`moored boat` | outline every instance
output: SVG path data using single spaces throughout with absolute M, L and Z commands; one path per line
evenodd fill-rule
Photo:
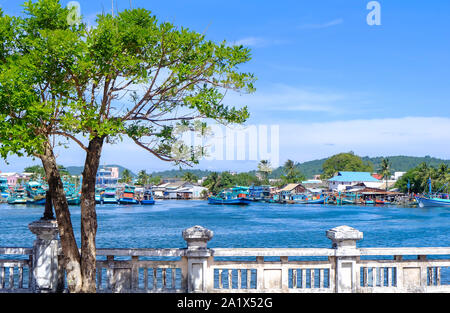
M 116 189 L 112 187 L 107 187 L 109 188 L 106 188 L 104 193 L 102 195 L 101 202 L 104 204 L 116 204 L 118 203 L 118 199 L 116 197 Z
M 239 205 L 247 205 L 251 203 L 253 201 L 251 200 L 243 197 L 231 199 L 225 199 L 218 197 L 209 197 L 208 199 L 208 203 L 211 204 L 220 204 Z
M 143 197 L 140 201 L 141 204 L 144 205 L 151 205 L 155 204 L 155 201 L 153 197 L 153 191 L 150 189 L 148 189 L 144 191 Z
M 139 202 L 135 197 L 135 187 L 133 186 L 125 186 L 125 188 L 123 192 L 121 197 L 119 199 L 119 203 L 122 204 L 128 204 L 130 205 L 135 204 L 139 204 Z
M 445 199 L 436 197 L 416 196 L 415 198 L 418 203 L 420 207 L 450 207 L 450 199 Z

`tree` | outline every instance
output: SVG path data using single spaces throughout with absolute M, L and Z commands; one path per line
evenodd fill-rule
M 180 127 L 203 134 L 206 128 L 204 120 L 238 124 L 246 121 L 249 115 L 246 107 L 239 109 L 227 106 L 223 102 L 225 91 L 252 92 L 255 79 L 252 74 L 237 71 L 240 65 L 250 60 L 250 50 L 241 46 L 230 46 L 225 41 L 219 44 L 206 40 L 204 35 L 165 22 L 159 23 L 149 10 L 141 9 L 126 10 L 115 15 L 103 14 L 97 16 L 97 26 L 88 28 L 84 23 L 69 23 L 71 11 L 62 7 L 58 0 L 38 0 L 35 4 L 27 0 L 23 17 L 10 17 L 0 13 L 0 154 L 5 159 L 12 154 L 39 158 L 45 170 L 57 219 L 67 275 L 68 289 L 72 292 L 95 292 L 96 248 L 97 217 L 95 207 L 95 185 L 102 149 L 105 143 L 114 144 L 127 138 L 159 159 L 180 164 L 193 165 L 202 155 L 204 147 L 188 147 L 182 143 L 176 130 Z M 81 189 L 81 250 L 77 246 L 62 182 L 54 151 L 55 146 L 64 145 L 69 141 L 73 141 L 86 152 Z
M 387 181 L 391 174 L 391 164 L 388 158 L 383 158 L 380 165 L 380 169 L 379 174 L 382 175 L 382 178 L 385 179 L 386 187 L 386 192 L 388 189 Z
M 298 183 L 306 179 L 305 178 L 305 177 L 296 166 L 293 160 L 288 159 L 285 163 L 283 167 L 284 175 L 280 176 L 282 185 L 283 184 L 294 183 Z
M 36 180 L 40 178 L 45 178 L 45 171 L 43 167 L 38 165 L 33 165 L 35 166 L 30 166 L 25 168 L 24 171 L 26 173 L 32 173 L 30 180 Z
M 133 179 L 131 173 L 128 169 L 124 169 L 122 173 L 121 177 L 118 181 L 121 183 L 125 183 L 127 184 L 131 183 Z
M 373 172 L 373 165 L 369 162 L 365 162 L 358 156 L 354 155 L 353 151 L 348 153 L 341 153 L 333 156 L 329 158 L 324 162 L 322 167 L 323 169 L 323 173 L 322 178 L 327 179 L 333 177 L 337 172 L 342 171 L 352 171 Z
M 137 179 L 137 184 L 143 186 L 149 184 L 150 180 L 150 175 L 147 174 L 145 170 L 140 170 L 142 171 L 139 171 Z M 129 172 L 128 173 L 129 175 Z
M 192 173 L 190 172 L 185 172 L 183 175 L 183 180 L 187 182 L 196 183 L 198 181 L 198 177 Z
M 271 164 L 269 160 L 261 160 L 258 165 L 258 171 L 261 175 L 264 182 L 266 185 L 268 182 L 268 177 L 269 175 L 273 170 L 271 166 Z

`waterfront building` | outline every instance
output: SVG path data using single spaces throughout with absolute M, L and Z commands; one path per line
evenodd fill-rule
M 24 174 L 22 174 L 15 172 L 11 172 L 9 173 L 0 173 L 0 177 L 5 178 L 8 186 L 13 187 L 19 184 L 25 183 L 25 182 L 29 181 L 31 175 L 23 173 Z
M 97 185 L 108 186 L 113 186 L 117 184 L 118 183 L 119 175 L 119 168 L 117 167 L 105 167 L 100 169 L 97 173 L 96 178 L 96 183 Z
M 302 184 L 298 183 L 291 183 L 286 185 L 282 188 L 278 190 L 279 198 L 281 200 L 290 200 L 292 195 L 300 194 L 306 192 L 306 189 Z
M 367 187 L 374 188 L 378 188 L 382 183 L 382 181 L 376 178 L 369 172 L 354 172 L 340 171 L 337 175 L 330 179 L 328 179 L 329 189 L 333 191 L 341 191 L 345 190 L 349 187 L 362 183 Z

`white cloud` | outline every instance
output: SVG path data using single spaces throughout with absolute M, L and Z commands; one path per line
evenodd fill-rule
M 282 44 L 286 43 L 286 41 L 279 39 L 275 39 L 259 37 L 246 37 L 233 42 L 233 45 L 241 45 L 245 46 L 258 48 L 261 47 L 265 47 L 269 46 Z
M 430 155 L 443 158 L 450 158 L 450 151 L 447 146 L 450 141 L 450 118 L 436 117 L 404 117 L 400 118 L 387 118 L 350 120 L 346 121 L 337 121 L 317 123 L 287 124 L 280 125 L 280 159 L 287 155 L 296 160 L 303 161 L 329 156 L 340 152 L 353 151 L 359 155 L 379 156 L 400 155 L 398 154 L 417 156 Z
M 281 84 L 276 84 L 268 88 L 257 89 L 256 93 L 240 95 L 236 93 L 229 93 L 225 99 L 226 103 L 232 105 L 248 105 L 252 112 L 260 110 L 292 111 L 319 112 L 339 112 L 349 103 L 353 101 L 358 101 L 355 94 L 346 93 L 333 91 L 299 87 L 294 87 Z
M 319 24 L 307 24 L 299 26 L 298 29 L 320 29 L 327 28 L 338 25 L 343 23 L 345 21 L 341 18 L 337 19 L 335 19 L 328 22 L 323 23 Z

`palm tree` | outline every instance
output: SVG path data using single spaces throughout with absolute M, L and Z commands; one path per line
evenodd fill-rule
M 190 172 L 185 172 L 183 176 L 183 180 L 187 182 L 196 182 L 198 181 L 198 177 L 194 174 Z
M 138 174 L 138 184 L 144 186 L 148 184 L 149 182 L 150 177 L 146 172 L 145 170 L 141 170 Z
M 119 178 L 119 182 L 124 183 L 130 183 L 132 180 L 131 172 L 127 169 L 124 169 L 122 173 L 122 175 L 120 179 Z
M 388 185 L 387 181 L 391 174 L 391 164 L 388 158 L 383 158 L 381 162 L 381 165 L 379 174 L 382 175 L 382 178 L 385 179 L 386 188 L 386 192 L 388 189 Z
M 261 160 L 258 165 L 258 172 L 260 172 L 264 181 L 267 181 L 269 175 L 272 171 L 271 165 L 269 160 Z

